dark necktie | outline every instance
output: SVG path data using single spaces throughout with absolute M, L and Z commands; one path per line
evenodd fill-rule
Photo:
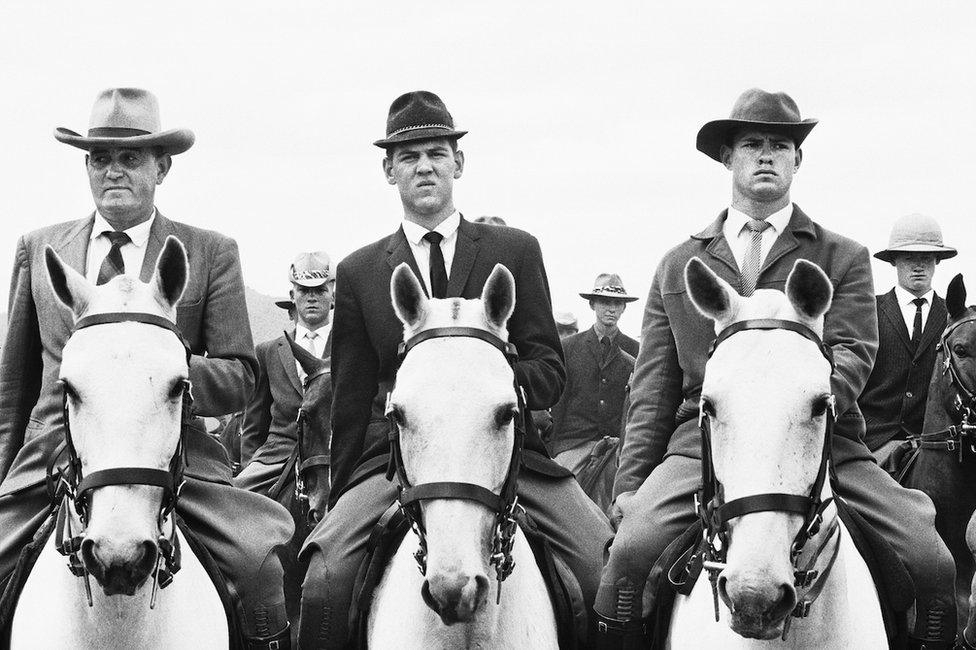
M 604 364 L 608 361 L 612 351 L 612 344 L 610 339 L 607 335 L 601 338 L 601 346 L 602 350 L 601 359 L 601 363 Z
M 432 298 L 447 298 L 447 293 L 448 278 L 446 270 L 445 262 L 440 244 L 443 239 L 443 235 L 435 231 L 430 231 L 424 235 L 423 239 L 429 242 L 429 271 L 431 295 Z
M 755 290 L 761 265 L 762 232 L 772 225 L 764 220 L 750 219 L 745 225 L 751 235 L 747 245 L 740 274 L 742 291 L 742 296 L 751 296 Z
M 911 302 L 916 305 L 916 310 L 914 318 L 911 341 L 913 346 L 917 347 L 922 331 L 922 307 L 927 302 L 927 298 L 916 298 Z
M 101 285 L 107 282 L 117 275 L 125 273 L 124 261 L 121 252 L 121 247 L 132 241 L 127 233 L 118 231 L 104 231 L 101 234 L 108 238 L 111 243 L 110 249 L 103 261 L 100 267 L 96 282 L 97 285 Z

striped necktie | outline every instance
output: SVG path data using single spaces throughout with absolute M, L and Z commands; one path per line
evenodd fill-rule
M 769 223 L 764 220 L 756 219 L 750 219 L 744 226 L 752 233 L 743 259 L 743 265 L 740 273 L 741 279 L 742 296 L 751 296 L 755 291 L 762 261 L 761 252 L 763 231 L 770 227 Z
M 121 247 L 130 242 L 131 238 L 125 232 L 115 231 L 105 231 L 100 234 L 104 236 L 112 243 L 110 249 L 103 261 L 100 267 L 96 282 L 97 286 L 104 284 L 116 276 L 125 273 L 124 261 L 121 252 Z

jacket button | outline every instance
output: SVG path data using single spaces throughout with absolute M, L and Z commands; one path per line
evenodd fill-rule
M 604 385 L 607 381 L 607 379 L 605 378 L 601 378 L 601 383 L 604 383 Z
M 913 397 L 913 393 L 910 391 L 906 392 L 906 398 L 911 398 Z

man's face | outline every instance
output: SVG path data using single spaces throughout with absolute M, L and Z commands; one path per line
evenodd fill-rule
M 314 330 L 326 324 L 329 320 L 334 294 L 334 279 L 316 287 L 305 287 L 294 283 L 290 295 L 296 307 L 299 322 L 310 330 Z
M 627 303 L 621 300 L 601 298 L 595 298 L 590 301 L 590 305 L 594 311 L 596 320 L 605 328 L 610 328 L 616 326 L 619 319 L 625 310 Z
M 453 201 L 453 181 L 461 177 L 464 164 L 463 152 L 452 150 L 450 139 L 442 138 L 400 144 L 389 150 L 383 162 L 384 171 L 389 183 L 397 185 L 404 208 L 407 212 L 422 215 L 432 215 L 451 205 Z
M 722 161 L 733 174 L 733 193 L 749 200 L 761 203 L 771 203 L 785 196 L 789 191 L 795 171 L 799 168 L 802 156 L 788 136 L 755 130 L 747 130 L 736 135 L 731 147 L 722 147 Z
M 898 283 L 905 290 L 918 296 L 928 292 L 932 286 L 932 281 L 937 260 L 935 254 L 918 252 L 920 253 L 898 253 L 893 258 L 897 273 Z
M 157 155 L 150 149 L 112 148 L 95 148 L 85 158 L 93 199 L 100 213 L 107 217 L 123 221 L 144 218 L 151 212 L 154 202 L 155 187 L 163 181 L 171 165 L 171 157 L 167 154 Z

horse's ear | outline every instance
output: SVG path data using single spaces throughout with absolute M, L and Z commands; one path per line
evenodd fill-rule
M 72 311 L 76 317 L 81 315 L 89 303 L 93 287 L 82 275 L 64 262 L 51 246 L 45 246 L 45 263 L 50 284 L 59 301 Z
M 157 260 L 151 284 L 157 290 L 159 302 L 168 308 L 174 308 L 182 296 L 187 284 L 188 274 L 188 260 L 185 248 L 179 239 L 171 235 L 167 238 Z
M 328 364 L 329 361 L 315 356 L 295 341 L 293 336 L 285 330 L 284 334 L 287 342 L 296 360 L 307 375 L 312 375 L 322 367 Z
M 962 274 L 957 274 L 950 282 L 947 288 L 945 301 L 950 320 L 956 320 L 963 315 L 967 308 L 966 303 L 966 297 L 967 295 Z
M 404 325 L 412 329 L 424 319 L 427 313 L 428 301 L 419 281 L 406 263 L 402 263 L 394 270 L 391 280 L 391 295 L 395 313 Z
M 496 264 L 488 278 L 484 286 L 481 298 L 483 302 L 487 321 L 493 326 L 499 329 L 504 329 L 514 310 L 515 302 L 515 282 L 511 273 L 503 264 Z
M 827 312 L 832 301 L 833 287 L 828 277 L 818 265 L 803 259 L 797 259 L 786 281 L 785 292 L 790 302 L 799 315 L 810 320 L 817 320 Z
M 733 288 L 716 274 L 697 257 L 693 257 L 686 265 L 684 273 L 686 286 L 692 303 L 703 315 L 719 323 L 725 323 L 731 320 L 734 314 L 739 297 Z

